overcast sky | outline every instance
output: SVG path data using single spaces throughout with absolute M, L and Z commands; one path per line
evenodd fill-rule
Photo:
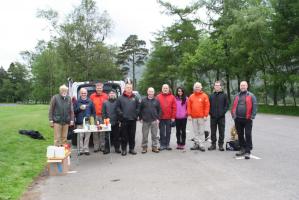
M 38 40 L 49 40 L 49 32 L 45 21 L 36 17 L 37 9 L 43 9 L 52 8 L 57 11 L 62 19 L 75 7 L 79 5 L 81 1 L 79 0 L 28 0 L 24 1 L 16 0 L 7 0 L 0 3 L 0 25 L 1 29 L 0 34 L 0 43 L 1 47 L 0 56 L 0 65 L 7 69 L 10 63 L 16 61 L 21 61 L 20 52 L 26 50 L 33 50 L 36 45 Z M 107 10 L 114 24 L 112 32 L 106 42 L 110 44 L 114 44 L 121 45 L 130 34 L 136 34 L 139 38 L 144 40 L 148 43 L 153 37 L 153 33 L 163 29 L 161 27 L 170 25 L 174 20 L 174 19 L 161 13 L 162 9 L 155 0 L 96 0 L 100 12 Z M 187 5 L 192 0 L 167 0 L 175 5 L 182 6 Z

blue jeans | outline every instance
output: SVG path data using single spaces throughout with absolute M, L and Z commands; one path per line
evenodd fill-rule
M 163 148 L 169 147 L 171 132 L 171 120 L 169 119 L 161 119 L 159 124 L 160 134 L 160 147 Z

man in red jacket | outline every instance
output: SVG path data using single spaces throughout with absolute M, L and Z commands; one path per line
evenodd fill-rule
M 102 115 L 102 108 L 103 104 L 107 99 L 108 101 L 108 96 L 107 94 L 103 92 L 103 83 L 99 82 L 100 83 L 96 83 L 96 92 L 93 93 L 90 97 L 94 105 L 96 113 L 96 118 L 97 124 L 99 124 L 103 122 Z M 97 132 L 93 133 L 94 152 L 98 152 L 100 150 L 104 151 L 105 143 L 105 135 Z
M 176 104 L 175 97 L 170 92 L 169 86 L 165 83 L 162 87 L 162 92 L 158 95 L 157 96 L 157 100 L 159 101 L 161 108 L 161 113 L 159 126 L 160 132 L 160 150 L 171 150 L 173 149 L 169 146 L 171 133 L 171 123 L 175 122 L 176 112 Z

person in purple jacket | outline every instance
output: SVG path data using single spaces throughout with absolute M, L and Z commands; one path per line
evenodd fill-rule
M 177 149 L 183 150 L 185 146 L 186 138 L 186 132 L 187 116 L 188 118 L 187 111 L 187 97 L 186 97 L 184 89 L 182 87 L 178 87 L 176 91 L 176 103 L 177 109 L 175 122 L 176 124 L 176 129 L 177 145 Z

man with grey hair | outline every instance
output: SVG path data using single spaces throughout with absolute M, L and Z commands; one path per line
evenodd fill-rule
M 159 116 L 160 118 L 161 110 L 159 101 L 156 100 L 154 95 L 155 93 L 154 88 L 150 87 L 149 87 L 147 91 L 147 97 L 143 98 L 141 102 L 140 109 L 140 114 L 139 116 L 142 123 L 142 135 L 143 133 L 142 141 L 142 153 L 146 153 L 147 151 L 149 130 L 151 130 L 152 148 L 152 152 L 158 153 L 159 152 L 158 147 L 158 139 L 159 139 L 158 135 Z
M 75 119 L 75 123 L 77 128 L 83 128 L 84 120 L 89 121 L 88 119 L 92 116 L 95 117 L 95 113 L 94 106 L 92 102 L 88 97 L 88 92 L 86 88 L 81 88 L 79 92 L 80 93 L 80 97 L 78 99 L 74 104 L 74 112 L 76 117 Z M 89 150 L 89 141 L 91 133 L 89 132 L 86 132 L 82 133 L 77 133 L 80 134 L 80 141 L 79 149 L 80 155 L 90 155 Z
M 188 112 L 188 119 L 191 120 L 192 118 L 192 123 L 194 135 L 194 146 L 189 149 L 193 150 L 199 150 L 203 152 L 205 151 L 203 144 L 205 140 L 204 130 L 210 108 L 210 104 L 208 95 L 202 91 L 202 87 L 201 83 L 197 82 L 194 85 L 193 90 L 194 90 L 193 94 L 189 96 L 187 108 Z
M 238 134 L 238 137 L 241 149 L 240 152 L 236 153 L 236 156 L 245 156 L 245 159 L 250 159 L 250 155 L 252 148 L 252 124 L 257 112 L 257 102 L 256 97 L 252 93 L 248 91 L 248 84 L 245 80 L 240 83 L 240 91 L 236 96 L 234 99 L 231 113 L 233 118 L 235 122 L 235 126 Z
M 62 146 L 67 143 L 67 135 L 69 126 L 73 126 L 74 124 L 74 116 L 73 105 L 70 97 L 67 95 L 68 91 L 68 87 L 65 85 L 61 85 L 59 88 L 59 94 L 54 95 L 51 100 L 50 104 L 49 113 L 49 118 L 50 126 L 55 129 L 54 130 L 54 145 L 57 146 Z
M 169 87 L 166 83 L 162 87 L 162 92 L 156 97 L 159 102 L 161 107 L 161 111 L 159 127 L 160 131 L 160 150 L 173 150 L 170 146 L 171 128 L 171 123 L 175 122 L 176 112 L 177 108 L 176 106 L 176 102 L 175 98 L 173 94 L 171 94 Z
M 118 115 L 119 119 L 121 123 L 121 140 L 122 156 L 126 156 L 127 154 L 127 147 L 129 143 L 129 153 L 133 155 L 136 155 L 137 153 L 134 148 L 135 148 L 136 121 L 137 121 L 140 109 L 140 102 L 139 98 L 134 95 L 133 90 L 133 85 L 129 83 L 128 82 L 125 86 L 125 90 L 123 94 L 117 99 L 116 104 L 116 111 Z

